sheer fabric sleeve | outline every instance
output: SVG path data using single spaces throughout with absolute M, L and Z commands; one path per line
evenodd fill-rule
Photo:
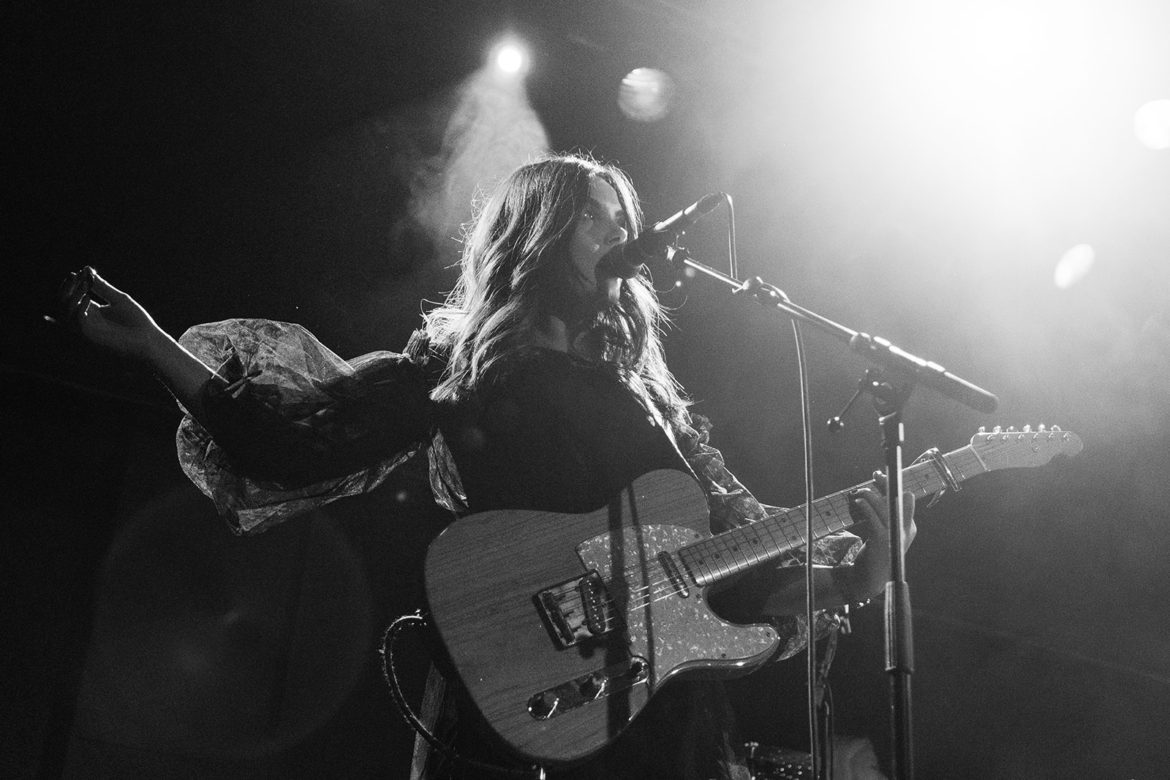
M 337 499 L 372 490 L 424 443 L 431 426 L 428 374 L 418 361 L 392 352 L 377 352 L 349 361 L 342 360 L 299 325 L 265 320 L 231 320 L 192 327 L 179 342 L 209 366 L 216 368 L 218 376 L 203 387 L 199 421 L 185 413 L 177 433 L 178 458 L 185 473 L 213 502 L 235 533 L 257 533 L 294 515 Z
M 676 426 L 675 433 L 681 452 L 699 479 L 707 494 L 713 532 L 717 533 L 763 519 L 779 511 L 777 507 L 761 504 L 728 469 L 719 450 L 709 444 L 711 422 L 699 415 L 691 415 L 690 425 Z M 834 566 L 851 564 L 860 552 L 864 544 L 860 538 L 847 531 L 822 537 L 813 543 L 813 560 L 815 565 Z M 776 626 L 783 643 L 776 659 L 788 658 L 802 650 L 808 643 L 808 624 L 804 615 L 770 616 L 766 619 Z M 805 557 L 801 549 L 780 560 L 772 567 L 766 566 L 742 576 L 764 582 L 773 568 L 804 565 Z M 838 626 L 840 621 L 836 612 L 817 612 L 817 637 L 821 637 Z

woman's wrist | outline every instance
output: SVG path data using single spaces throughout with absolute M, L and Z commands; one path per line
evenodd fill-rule
M 860 561 L 851 565 L 839 567 L 839 580 L 846 602 L 859 605 L 868 602 L 880 591 L 881 587 L 873 573 L 863 562 Z
M 138 348 L 133 353 L 134 358 L 148 367 L 156 370 L 167 362 L 167 357 L 181 348 L 176 341 L 159 327 L 151 323 L 150 327 L 142 334 Z

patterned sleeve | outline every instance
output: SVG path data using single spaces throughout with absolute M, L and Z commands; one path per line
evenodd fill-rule
M 763 519 L 778 512 L 778 508 L 762 504 L 744 487 L 728 469 L 719 450 L 709 444 L 709 436 L 712 425 L 704 416 L 691 414 L 691 425 L 675 425 L 675 435 L 682 453 L 700 481 L 707 494 L 710 511 L 712 531 L 717 533 Z M 851 564 L 863 548 L 862 540 L 846 531 L 829 535 L 815 541 L 813 545 L 813 562 L 818 565 L 832 566 Z M 783 641 L 783 646 L 776 659 L 788 658 L 802 650 L 808 643 L 807 619 L 801 615 L 788 616 L 768 616 L 767 620 L 775 625 Z M 839 625 L 840 620 L 835 611 L 817 613 L 817 637 L 822 637 Z M 777 562 L 776 567 L 804 565 L 805 557 L 800 549 Z M 767 570 L 746 576 L 767 580 Z
M 423 444 L 431 425 L 429 386 L 425 370 L 407 356 L 384 351 L 346 362 L 337 356 L 299 325 L 263 320 L 231 320 L 192 327 L 179 342 L 209 366 L 216 367 L 219 376 L 203 387 L 199 422 L 186 413 L 178 428 L 177 443 L 180 465 L 194 484 L 214 501 L 218 510 L 237 534 L 257 533 L 292 516 L 334 500 L 372 490 Z

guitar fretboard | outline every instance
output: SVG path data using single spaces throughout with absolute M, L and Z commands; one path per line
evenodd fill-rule
M 805 536 L 807 528 L 805 511 L 807 507 L 803 505 L 689 545 L 678 551 L 678 557 L 696 585 L 705 586 L 742 572 L 769 561 L 773 561 L 807 547 Z M 827 496 L 812 502 L 814 540 L 847 529 L 855 523 L 849 511 L 848 496 L 852 491 L 861 488 L 875 488 L 875 483 L 871 481 Z M 902 469 L 903 489 L 919 498 L 937 493 L 948 487 L 942 465 L 926 460 Z M 960 482 L 989 470 L 980 459 L 972 446 L 968 445 L 941 457 L 954 480 Z

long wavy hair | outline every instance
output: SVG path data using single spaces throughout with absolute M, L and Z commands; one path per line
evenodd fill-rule
M 631 241 L 640 231 L 642 215 L 630 178 L 622 170 L 581 155 L 556 155 L 522 166 L 509 175 L 481 205 L 464 238 L 460 278 L 442 305 L 425 314 L 425 329 L 431 349 L 447 357 L 447 366 L 432 396 L 436 400 L 458 400 L 489 380 L 502 360 L 531 343 L 531 334 L 549 314 L 564 312 L 566 296 L 573 290 L 591 289 L 595 282 L 584 278 L 570 260 L 569 245 L 576 221 L 587 203 L 590 177 L 599 177 L 613 187 L 627 216 Z M 600 334 L 605 347 L 598 355 L 598 361 L 618 371 L 635 390 L 673 422 L 682 420 L 688 401 L 665 363 L 660 333 L 668 320 L 645 271 L 623 283 L 619 301 L 597 313 L 587 326 Z

